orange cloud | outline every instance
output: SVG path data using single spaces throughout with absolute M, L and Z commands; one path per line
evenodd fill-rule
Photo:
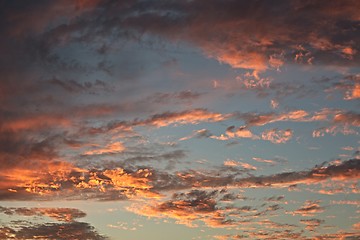
M 197 124 L 204 122 L 218 122 L 226 120 L 232 117 L 232 114 L 224 114 L 213 112 L 211 112 L 206 109 L 199 108 L 197 109 L 188 110 L 180 112 L 165 112 L 158 114 L 153 115 L 145 119 L 135 119 L 131 121 L 126 121 L 112 122 L 102 127 L 88 129 L 88 132 L 95 134 L 109 132 L 118 129 L 130 131 L 135 127 L 143 126 L 154 127 L 165 127 L 170 125 L 174 125 Z
M 215 46 L 209 46 L 209 48 L 205 48 L 205 51 L 212 52 L 209 56 L 214 57 L 221 62 L 226 63 L 235 68 L 254 69 L 258 71 L 263 71 L 267 69 L 269 65 L 270 61 L 265 55 L 259 52 L 252 51 L 246 52 L 248 51 L 239 51 L 239 49 L 232 49 L 226 48 L 222 49 L 218 49 L 212 48 Z M 271 62 L 274 63 L 273 59 Z
M 263 114 L 251 113 L 239 113 L 234 116 L 238 118 L 244 120 L 247 126 L 262 126 L 271 123 L 282 121 L 304 122 L 311 121 L 315 119 L 309 118 L 309 113 L 303 110 L 293 110 L 293 111 L 276 114 L 274 113 Z M 321 119 L 317 119 L 316 120 L 320 120 Z
M 150 125 L 158 127 L 163 127 L 174 124 L 196 124 L 202 122 L 217 122 L 222 121 L 230 117 L 230 115 L 222 115 L 224 114 L 210 112 L 204 109 L 196 109 L 180 112 L 167 112 L 160 114 L 154 115 L 147 119 L 138 121 L 135 121 L 133 125 L 137 126 L 138 125 Z
M 0 128 L 3 130 L 19 131 L 24 130 L 36 130 L 43 129 L 48 127 L 52 127 L 52 128 L 60 126 L 64 127 L 68 127 L 71 126 L 71 121 L 68 119 L 61 116 L 44 115 L 41 115 L 37 116 L 33 116 L 17 119 L 13 119 L 0 125 Z
M 315 232 L 315 231 L 321 224 L 325 222 L 324 220 L 316 219 L 312 218 L 314 219 L 304 219 L 300 220 L 300 222 L 306 225 L 306 229 L 309 231 Z
M 318 213 L 320 213 L 324 211 L 324 208 L 319 206 L 318 202 L 308 201 L 306 201 L 302 207 L 292 212 L 292 214 L 300 215 L 305 216 L 313 216 Z
M 264 131 L 261 136 L 263 140 L 271 141 L 273 143 L 278 144 L 285 143 L 291 139 L 293 135 L 293 134 L 292 130 L 288 129 L 286 130 L 271 129 Z
M 346 124 L 358 127 L 360 127 L 360 114 L 355 113 L 351 112 L 348 112 L 344 113 L 340 113 L 335 115 L 333 121 L 335 123 L 339 123 Z
M 226 218 L 226 216 L 216 207 L 217 203 L 215 199 L 217 195 L 217 191 L 213 191 L 209 192 L 197 190 L 193 190 L 187 193 L 180 193 L 173 196 L 171 200 L 160 202 L 152 202 L 149 204 L 143 205 L 135 204 L 127 209 L 142 216 L 161 218 L 171 218 L 176 220 L 180 224 L 184 224 L 190 227 L 197 226 L 195 221 L 203 221 L 207 226 L 216 228 L 223 227 L 231 227 L 236 226 L 235 222 Z
M 236 129 L 234 128 L 236 127 L 232 126 L 226 129 L 226 135 L 230 138 L 236 138 L 234 137 L 243 138 L 249 138 L 256 139 L 259 138 L 255 135 L 248 129 L 244 126 L 240 127 Z
M 272 164 L 276 164 L 276 162 L 272 160 L 266 159 L 255 157 L 251 158 L 255 161 L 259 162 Z
M 209 137 L 215 139 L 219 140 L 224 141 L 234 138 L 244 138 L 259 139 L 259 137 L 251 132 L 246 126 L 242 126 L 236 129 L 235 126 L 231 126 L 226 129 L 225 135 L 223 134 L 219 136 L 211 136 Z
M 360 222 L 353 224 L 353 229 L 356 230 L 360 230 Z
M 84 155 L 96 155 L 109 154 L 113 154 L 122 152 L 125 150 L 125 146 L 120 142 L 117 142 L 106 145 L 104 148 L 102 148 L 92 150 L 90 150 L 84 153 Z
M 346 93 L 345 99 L 348 100 L 352 100 L 360 98 L 360 83 L 356 83 L 352 88 L 353 89 L 349 89 Z
M 354 129 L 352 128 L 348 125 L 332 125 L 334 126 L 320 128 L 313 131 L 312 135 L 314 138 L 317 137 L 322 137 L 326 135 L 327 134 L 335 135 L 339 133 L 343 134 L 344 135 L 356 135 L 359 133 Z
M 58 221 L 71 222 L 75 221 L 73 220 L 75 219 L 85 217 L 86 215 L 85 213 L 77 209 L 71 208 L 10 208 L 0 207 L 0 212 L 2 212 L 7 215 L 14 215 L 35 216 L 47 216 L 54 219 Z
M 250 164 L 241 162 L 238 162 L 234 160 L 228 160 L 224 161 L 224 163 L 225 166 L 235 167 L 239 166 L 245 169 L 254 170 L 258 169 L 254 166 Z

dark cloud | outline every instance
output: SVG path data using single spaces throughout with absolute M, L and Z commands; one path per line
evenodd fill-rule
M 199 108 L 177 112 L 171 112 L 169 111 L 153 115 L 145 119 L 135 119 L 131 121 L 113 121 L 104 126 L 95 128 L 83 129 L 84 132 L 95 134 L 105 133 L 115 129 L 130 129 L 134 127 L 142 126 L 165 127 L 171 125 L 196 124 L 203 122 L 218 122 L 223 121 L 227 119 L 232 115 L 228 114 L 223 114 L 215 112 L 212 112 L 206 109 Z
M 93 240 L 102 239 L 107 239 L 107 238 L 99 234 L 92 226 L 87 223 L 81 222 L 72 222 L 68 223 L 56 223 L 34 224 L 30 224 L 33 226 L 17 226 L 16 228 L 8 227 L 0 227 L 0 237 L 3 239 L 37 239 L 40 235 L 42 239 L 57 239 L 61 240 L 72 239 L 95 239 Z
M 194 1 L 177 3 L 173 2 L 144 1 L 125 1 L 121 3 L 116 3 L 109 1 L 91 1 L 84 5 L 81 1 L 55 3 L 43 0 L 41 4 L 35 3 L 3 3 L 3 23 L 1 27 L 4 36 L 9 36 L 2 41 L 9 45 L 14 44 L 8 39 L 17 38 L 24 38 L 30 35 L 41 47 L 47 56 L 55 46 L 73 41 L 78 42 L 96 43 L 102 39 L 98 47 L 100 53 L 104 52 L 109 43 L 103 39 L 113 38 L 118 39 L 129 39 L 146 43 L 147 39 L 151 35 L 165 38 L 171 41 L 187 41 L 201 49 L 206 55 L 227 63 L 234 67 L 261 70 L 280 67 L 285 62 L 292 63 L 296 62 L 309 64 L 348 65 L 359 65 L 359 48 L 356 44 L 359 37 L 357 1 L 349 0 L 338 2 L 318 0 L 314 1 L 281 1 L 274 5 L 264 1 L 249 2 L 243 1 L 229 1 L 225 3 L 217 0 L 210 0 L 205 4 L 201 1 Z M 37 18 L 40 12 L 47 12 L 41 18 Z
M 140 162 L 159 161 L 167 161 L 178 160 L 186 157 L 186 155 L 185 151 L 181 150 L 175 150 L 171 152 L 170 152 L 152 156 L 141 156 L 143 155 L 133 157 L 125 159 L 126 162 Z
M 156 103 L 163 104 L 167 104 L 170 102 L 175 102 L 175 103 L 179 102 L 192 103 L 192 101 L 199 99 L 203 94 L 203 93 L 194 92 L 190 91 L 179 91 L 181 92 L 167 93 L 155 93 L 154 95 L 150 96 L 143 101 L 150 101 Z
M 39 224 L 31 221 L 33 220 L 28 221 L 18 220 L 0 224 L 0 238 L 3 239 L 63 239 L 107 239 L 106 237 L 101 235 L 88 223 L 75 221 L 75 219 L 81 218 L 86 216 L 86 213 L 74 208 L 37 208 L 15 207 L 0 207 L 0 213 L 17 217 L 22 216 L 29 217 L 34 215 L 38 219 L 44 220 L 46 216 L 52 218 L 58 222 L 54 223 L 52 222 Z
M 175 219 L 181 223 L 193 227 L 194 221 L 202 220 L 208 227 L 233 227 L 235 223 L 235 220 L 230 218 L 221 212 L 222 207 L 217 204 L 217 197 L 225 192 L 216 190 L 212 191 L 194 190 L 184 193 L 174 193 L 170 200 L 156 203 L 155 205 L 144 206 L 139 209 L 130 209 L 130 210 L 145 216 L 158 217 L 167 217 Z
M 7 215 L 12 215 L 33 216 L 47 216 L 52 218 L 58 221 L 69 222 L 73 222 L 74 220 L 75 219 L 85 217 L 86 215 L 85 213 L 77 209 L 71 208 L 14 208 L 0 207 L 0 212 L 1 212 Z
M 112 5 L 113 9 L 104 8 L 109 18 L 114 16 L 111 27 L 116 28 L 120 26 L 140 32 L 160 35 L 172 40 L 174 39 L 185 40 L 193 43 L 204 51 L 206 55 L 214 57 L 235 67 L 239 67 L 262 70 L 271 67 L 277 67 L 285 61 L 292 62 L 318 63 L 327 64 L 346 64 L 358 63 L 358 48 L 355 44 L 355 39 L 359 38 L 357 24 L 358 14 L 354 10 L 359 4 L 355 1 L 344 1 L 340 3 L 323 1 L 306 2 L 296 1 L 282 1 L 273 6 L 265 1 L 250 2 L 236 1 L 223 2 L 215 0 L 204 4 L 200 1 L 177 3 L 167 3 L 150 1 L 134 3 L 125 7 L 121 5 Z M 119 12 L 126 12 L 129 17 L 114 17 L 115 8 Z M 139 14 L 134 15 L 130 13 L 135 11 Z M 327 18 L 326 22 L 320 20 Z
M 300 215 L 305 216 L 312 216 L 316 214 L 320 213 L 324 211 L 324 208 L 320 206 L 318 201 L 306 201 L 302 207 L 292 212 L 292 214 Z
M 335 123 L 347 124 L 353 126 L 360 127 L 360 115 L 359 113 L 351 112 L 346 112 L 344 113 L 340 113 L 335 115 L 333 121 Z
M 311 219 L 304 219 L 300 220 L 301 223 L 306 225 L 306 229 L 310 231 L 315 232 L 316 230 L 316 228 L 321 227 L 319 226 L 325 222 L 326 221 L 314 218 Z
M 49 80 L 49 83 L 60 87 L 69 92 L 74 92 L 89 91 L 93 90 L 92 91 L 100 89 L 100 90 L 105 88 L 107 84 L 103 81 L 99 80 L 98 79 L 93 82 L 83 82 L 85 83 L 78 82 L 74 80 L 68 80 L 66 81 L 55 78 Z

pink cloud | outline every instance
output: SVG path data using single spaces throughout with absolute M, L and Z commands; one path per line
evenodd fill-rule
M 293 134 L 292 130 L 288 129 L 284 130 L 273 129 L 269 129 L 269 130 L 264 131 L 261 136 L 263 140 L 271 141 L 272 143 L 279 144 L 288 142 L 291 138 L 292 138 Z

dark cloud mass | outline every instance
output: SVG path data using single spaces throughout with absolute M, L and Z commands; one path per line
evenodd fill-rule
M 10 216 L 21 216 L 28 217 L 35 216 L 42 219 L 46 216 L 58 221 L 57 223 L 52 222 L 39 224 L 33 219 L 29 221 L 15 221 L 11 222 L 11 226 L 2 225 L 0 228 L 0 238 L 3 239 L 73 239 L 107 239 L 106 237 L 101 235 L 90 225 L 88 223 L 75 221 L 75 219 L 85 217 L 86 213 L 74 208 L 32 208 L 0 207 L 0 213 Z
M 12 208 L 0 207 L 0 212 L 5 214 L 8 215 L 13 215 L 34 216 L 47 216 L 59 221 L 71 222 L 75 219 L 85 217 L 86 215 L 85 213 L 77 209 L 67 208 Z
M 60 240 L 75 239 L 79 240 L 84 239 L 93 239 L 95 240 L 109 239 L 99 234 L 92 226 L 87 223 L 79 222 L 73 222 L 69 223 L 64 223 L 60 224 L 50 223 L 36 225 L 30 226 L 25 226 L 18 228 L 14 229 L 9 227 L 0 227 L 0 237 L 3 239 L 17 239 L 21 240 L 30 239 L 58 239 Z

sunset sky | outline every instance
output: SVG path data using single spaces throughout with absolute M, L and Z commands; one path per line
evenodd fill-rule
M 360 0 L 279 0 L 275 1 L 211 0 L 58 0 L 0 0 L 0 239 L 63 239 L 176 240 L 208 239 L 214 240 L 251 239 L 360 239 Z

